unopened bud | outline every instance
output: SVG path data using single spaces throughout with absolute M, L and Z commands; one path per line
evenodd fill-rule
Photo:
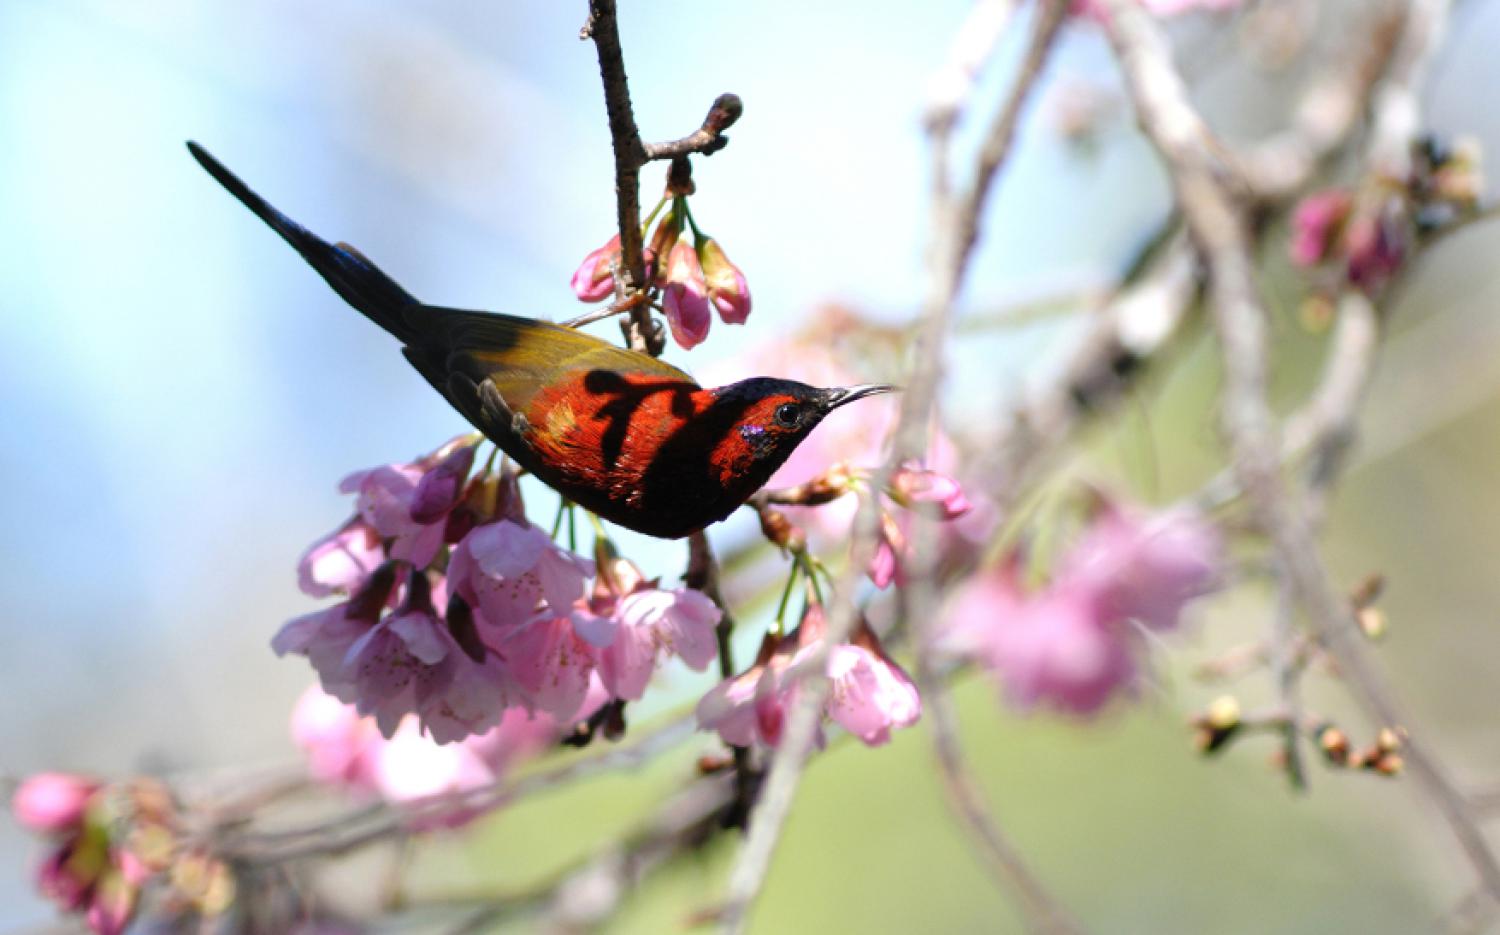
M 1404 759 L 1397 753 L 1386 753 L 1374 759 L 1369 765 L 1369 769 L 1382 775 L 1393 776 L 1400 774 L 1404 767 Z
M 1368 606 L 1359 610 L 1356 615 L 1356 620 L 1361 630 L 1367 638 L 1373 641 L 1382 639 L 1386 634 L 1388 627 L 1388 621 L 1386 615 L 1379 607 Z
M 767 539 L 784 550 L 799 551 L 805 547 L 806 540 L 804 532 L 792 523 L 782 512 L 769 508 L 762 508 L 759 512 L 761 529 Z
M 1213 753 L 1224 747 L 1241 726 L 1242 713 L 1238 701 L 1232 696 L 1225 695 L 1215 700 L 1205 713 L 1193 719 L 1193 724 L 1195 728 L 1194 745 L 1202 753 Z
M 1377 736 L 1376 748 L 1383 753 L 1395 752 L 1403 745 L 1404 733 L 1400 728 L 1393 728 L 1387 727 L 1380 730 Z
M 1325 295 L 1311 294 L 1304 299 L 1298 308 L 1298 318 L 1305 331 L 1312 334 L 1321 334 L 1327 331 L 1334 317 L 1335 309 L 1334 303 Z
M 699 757 L 696 763 L 696 768 L 701 775 L 710 775 L 724 771 L 733 766 L 734 761 L 730 755 L 722 753 L 706 754 Z
M 1331 725 L 1327 725 L 1318 730 L 1316 737 L 1318 744 L 1327 759 L 1336 765 L 1348 765 L 1350 749 L 1349 739 L 1343 731 Z
M 1242 717 L 1240 705 L 1234 696 L 1226 695 L 1218 698 L 1209 706 L 1207 714 L 1207 722 L 1209 726 L 1217 730 L 1225 730 L 1238 726 Z
M 1385 576 L 1378 572 L 1373 572 L 1361 580 L 1355 587 L 1350 595 L 1351 604 L 1357 609 L 1369 606 L 1379 599 L 1385 588 Z

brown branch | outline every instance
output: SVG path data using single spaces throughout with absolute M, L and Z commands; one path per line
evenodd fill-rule
M 671 143 L 647 145 L 642 140 L 634 117 L 620 40 L 615 0 L 589 0 L 589 17 L 579 37 L 595 41 L 615 160 L 615 180 L 621 259 L 617 272 L 617 304 L 623 304 L 647 288 L 639 198 L 639 169 L 653 159 L 684 157 L 689 153 L 709 154 L 723 148 L 729 140 L 721 132 L 735 122 L 742 110 L 740 99 L 731 93 L 718 96 L 698 132 Z M 651 317 L 649 303 L 629 304 L 630 319 L 622 325 L 629 348 L 657 356 L 665 348 L 665 332 Z
M 508 778 L 473 789 L 424 797 L 407 803 L 372 805 L 303 827 L 280 831 L 239 833 L 229 830 L 216 850 L 222 857 L 264 866 L 321 856 L 336 856 L 406 833 L 409 828 L 486 810 L 539 793 L 554 791 L 562 785 L 608 772 L 639 769 L 667 749 L 671 749 L 693 733 L 694 719 L 690 712 L 665 723 L 630 744 L 588 756 L 574 758 L 565 764 L 516 779 Z
M 1333 587 L 1306 519 L 1285 491 L 1278 471 L 1280 444 L 1266 396 L 1268 345 L 1266 314 L 1257 289 L 1243 208 L 1223 182 L 1209 137 L 1173 67 L 1164 36 L 1146 14 L 1130 0 L 1107 0 L 1110 13 L 1108 36 L 1120 64 L 1142 128 L 1168 164 L 1177 200 L 1209 271 L 1210 293 L 1225 369 L 1222 417 L 1240 482 L 1300 605 L 1306 610 L 1314 630 L 1366 707 L 1381 724 L 1410 724 L 1385 683 L 1365 657 L 1347 603 Z M 1500 900 L 1500 866 L 1468 803 L 1418 733 L 1405 748 L 1412 773 L 1442 813 L 1489 896 Z
M 1283 748 L 1287 778 L 1294 791 L 1306 791 L 1308 782 L 1299 727 L 1304 718 L 1300 687 L 1300 677 L 1303 670 L 1299 660 L 1300 650 L 1295 623 L 1296 605 L 1283 568 L 1279 569 L 1276 600 L 1271 619 L 1269 639 L 1270 661 L 1277 694 L 1287 722 L 1283 731 Z
M 716 632 L 718 647 L 720 677 L 727 680 L 737 674 L 733 652 L 732 637 L 736 625 L 720 587 L 719 568 L 705 530 L 700 530 L 689 536 L 689 565 L 683 577 L 686 585 L 702 592 L 720 608 L 721 616 Z M 759 787 L 761 776 L 753 765 L 749 748 L 731 745 L 735 776 L 735 793 L 734 806 L 725 816 L 727 824 L 736 827 L 743 827 Z
M 619 843 L 553 877 L 532 891 L 491 899 L 452 932 L 459 933 L 492 931 L 498 923 L 527 915 L 544 915 L 546 920 L 537 927 L 545 931 L 573 932 L 591 930 L 607 921 L 630 895 L 673 857 L 700 847 L 723 825 L 722 814 L 733 798 L 731 785 L 718 776 L 699 779 L 669 798 L 650 820 Z
M 739 119 L 743 112 L 743 103 L 737 95 L 726 92 L 715 99 L 698 130 L 687 136 L 675 141 L 644 145 L 646 160 L 674 159 L 692 154 L 708 156 L 724 148 L 730 140 L 722 133 Z

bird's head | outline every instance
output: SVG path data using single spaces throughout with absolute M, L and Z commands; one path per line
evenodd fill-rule
M 849 387 L 819 388 L 794 381 L 770 378 L 752 378 L 715 390 L 719 403 L 737 407 L 738 413 L 730 444 L 739 443 L 744 451 L 768 477 L 828 414 L 840 407 L 864 397 L 896 391 L 896 387 L 885 384 L 866 384 Z

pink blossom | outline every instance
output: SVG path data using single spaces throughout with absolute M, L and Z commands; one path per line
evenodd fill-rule
M 538 610 L 540 604 L 564 614 L 585 592 L 586 579 L 593 574 L 593 563 L 555 545 L 547 534 L 533 525 L 504 520 L 476 527 L 454 548 L 448 571 L 450 587 L 479 611 L 486 623 L 499 628 L 527 622 Z
M 826 628 L 821 606 L 811 604 L 796 632 L 778 639 L 767 635 L 754 664 L 748 670 L 717 685 L 701 698 L 696 710 L 700 730 L 716 730 L 727 745 L 747 746 L 756 741 L 771 747 L 779 745 L 786 718 L 795 705 L 801 681 L 817 650 Z M 920 717 L 921 705 L 915 686 L 903 670 L 887 657 L 876 636 L 862 620 L 851 642 L 830 648 L 824 669 L 831 682 L 823 713 L 869 746 L 878 746 L 889 741 L 891 727 L 908 727 Z
M 294 741 L 307 757 L 310 774 L 318 781 L 362 791 L 375 789 L 379 749 L 385 742 L 373 721 L 359 715 L 355 708 L 326 693 L 318 685 L 312 685 L 302 694 L 293 710 L 291 721 L 291 732 Z
M 49 852 L 38 868 L 37 885 L 39 893 L 67 912 L 75 912 L 87 907 L 94 885 L 108 860 L 103 840 L 92 840 L 79 833 Z
M 1060 709 L 1086 715 L 1099 709 L 1115 692 L 1133 686 L 1137 671 L 1132 654 L 1133 635 L 1120 622 L 1101 619 L 1097 607 L 1085 591 L 1050 590 L 1023 604 L 1019 614 L 1009 619 L 994 619 L 985 661 L 1001 678 L 1011 698 L 1024 709 L 1046 702 Z
M 336 531 L 315 542 L 304 554 L 298 564 L 299 589 L 310 596 L 320 598 L 336 594 L 347 594 L 358 588 L 385 559 L 380 535 L 357 514 Z
M 1175 629 L 1184 604 L 1216 587 L 1222 562 L 1222 546 L 1216 531 L 1193 513 L 1174 511 L 1147 517 L 1120 505 L 1106 505 L 1083 536 L 1068 553 L 1059 574 L 1059 586 L 1075 590 L 1097 603 L 1099 613 L 1109 619 L 1134 619 L 1153 630 Z
M 381 613 L 395 588 L 396 567 L 389 563 L 382 566 L 345 602 L 296 618 L 284 625 L 272 639 L 271 646 L 278 656 L 293 653 L 306 656 L 319 674 L 324 690 L 351 704 L 357 696 L 356 688 L 346 672 L 345 659 L 353 645 L 377 624 Z
M 682 348 L 689 349 L 699 344 L 706 338 L 711 322 L 708 287 L 694 246 L 680 240 L 671 250 L 667 261 L 662 305 L 673 337 Z
M 515 706 L 506 710 L 495 727 L 455 743 L 441 744 L 426 733 L 415 716 L 404 717 L 390 739 L 383 738 L 373 721 L 312 685 L 302 696 L 292 716 L 292 737 L 307 756 L 311 774 L 317 780 L 359 793 L 374 793 L 390 802 L 404 802 L 436 794 L 469 790 L 494 783 L 509 770 L 557 742 L 571 725 Z M 454 814 L 442 826 L 455 828 L 476 816 L 478 811 Z M 596 685 L 584 707 L 587 712 L 604 701 L 603 688 Z
M 717 655 L 716 627 L 723 614 L 712 601 L 700 592 L 687 588 L 670 590 L 647 588 L 620 597 L 608 616 L 600 617 L 589 614 L 583 618 L 594 626 L 589 632 L 598 650 L 599 674 L 604 685 L 614 697 L 630 700 L 640 700 L 661 656 L 677 655 L 692 669 L 702 672 Z
M 37 884 L 39 892 L 67 912 L 83 912 L 89 929 L 101 935 L 116 935 L 124 931 L 134 915 L 140 886 L 149 873 L 126 851 L 112 845 L 109 827 L 84 823 L 76 827 L 65 839 L 52 848 L 38 869 Z
M 411 521 L 423 525 L 441 522 L 458 503 L 463 493 L 466 481 L 473 464 L 478 446 L 477 442 L 464 439 L 451 442 L 439 451 L 440 457 L 422 476 L 413 492 L 408 511 Z
M 411 505 L 418 486 L 425 472 L 418 464 L 390 464 L 348 475 L 340 484 L 340 491 L 358 494 L 357 507 L 359 514 L 382 538 L 391 539 L 389 556 L 421 567 L 429 564 L 443 544 L 444 522 L 419 523 L 411 518 Z
M 901 564 L 906 552 L 906 534 L 897 520 L 888 513 L 882 511 L 879 521 L 876 551 L 867 570 L 868 575 L 877 588 L 884 589 L 896 582 L 902 580 Z
M 757 741 L 766 746 L 776 747 L 779 743 L 792 688 L 782 684 L 782 676 L 799 647 L 795 636 L 775 637 L 768 634 L 764 639 L 754 664 L 745 671 L 722 681 L 700 699 L 695 712 L 700 730 L 716 730 L 727 745 L 749 746 Z
M 974 577 L 952 603 L 944 623 L 940 649 L 976 659 L 1000 678 L 1010 698 L 1023 708 L 1044 704 L 1069 712 L 1088 714 L 1097 711 L 1114 695 L 1135 688 L 1143 639 L 1135 624 L 1161 631 L 1176 627 L 1185 603 L 1217 586 L 1223 551 L 1215 531 L 1195 515 L 1177 511 L 1146 517 L 1127 507 L 1106 503 L 1077 543 L 1060 559 L 1058 572 L 1049 584 L 1035 593 L 1023 593 L 1016 582 L 1016 569 L 1008 567 Z
M 460 653 L 458 646 L 439 618 L 431 599 L 430 584 L 425 572 L 412 571 L 409 576 L 404 601 L 395 613 L 386 616 L 364 632 L 348 648 L 341 667 L 340 681 L 352 685 L 352 699 L 360 713 L 374 716 L 382 733 L 389 738 L 395 731 L 403 716 L 415 710 L 418 685 L 436 677 L 438 664 L 452 653 Z
M 577 717 L 588 694 L 597 659 L 597 650 L 577 633 L 571 618 L 544 611 L 519 626 L 513 626 L 492 639 L 492 643 L 514 677 L 527 704 L 561 721 L 569 721 Z
M 453 645 L 440 663 L 416 683 L 416 712 L 423 730 L 438 743 L 456 742 L 481 733 L 495 724 L 509 705 L 516 703 L 521 694 L 509 669 L 499 657 L 489 652 L 478 660 Z
M 887 494 L 901 506 L 943 520 L 957 519 L 970 511 L 972 507 L 958 481 L 947 475 L 912 464 L 905 464 L 895 471 L 891 478 Z
M 64 832 L 78 827 L 82 822 L 90 804 L 101 787 L 96 780 L 74 774 L 51 772 L 44 772 L 27 777 L 17 788 L 12 799 L 12 810 L 17 822 L 34 832 L 51 834 Z
M 921 702 L 915 685 L 903 670 L 878 649 L 876 642 L 873 646 L 849 644 L 832 647 L 828 661 L 828 673 L 831 683 L 827 706 L 828 714 L 835 722 L 869 746 L 877 746 L 889 742 L 892 727 L 909 727 L 920 718 Z
M 620 260 L 620 240 L 617 233 L 602 246 L 589 252 L 573 275 L 571 285 L 580 301 L 592 303 L 601 301 L 613 295 L 614 287 L 612 268 Z
M 121 871 L 112 866 L 102 873 L 96 884 L 86 915 L 87 924 L 96 935 L 119 935 L 124 932 L 134 916 L 139 895 L 139 886 L 127 879 Z
M 741 270 L 729 260 L 716 240 L 708 238 L 698 245 L 698 257 L 701 265 L 709 299 L 717 310 L 722 321 L 728 324 L 741 324 L 749 317 L 751 300 L 747 282 Z
M 1339 233 L 1352 207 L 1352 200 L 1348 192 L 1341 189 L 1330 189 L 1306 196 L 1296 207 L 1291 222 L 1290 256 L 1293 263 L 1305 267 L 1315 266 L 1332 255 Z
M 1403 265 L 1407 255 L 1409 235 L 1398 208 L 1387 205 L 1371 213 L 1358 216 L 1349 222 L 1345 235 L 1344 246 L 1347 256 L 1347 277 L 1350 283 L 1372 296 L 1383 288 Z

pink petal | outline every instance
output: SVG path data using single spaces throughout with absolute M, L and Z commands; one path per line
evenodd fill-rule
M 595 665 L 595 650 L 575 634 L 569 619 L 541 616 L 512 630 L 502 644 L 505 662 L 532 704 L 561 721 L 567 721 L 576 715 L 589 689 L 590 675 Z
M 380 536 L 357 515 L 339 529 L 314 543 L 298 561 L 298 587 L 309 596 L 321 598 L 336 593 L 349 593 L 357 589 L 384 560 Z
M 428 613 L 415 612 L 394 616 L 386 625 L 404 642 L 406 650 L 424 664 L 435 665 L 448 655 L 453 645 L 452 638 L 442 626 L 441 622 Z

